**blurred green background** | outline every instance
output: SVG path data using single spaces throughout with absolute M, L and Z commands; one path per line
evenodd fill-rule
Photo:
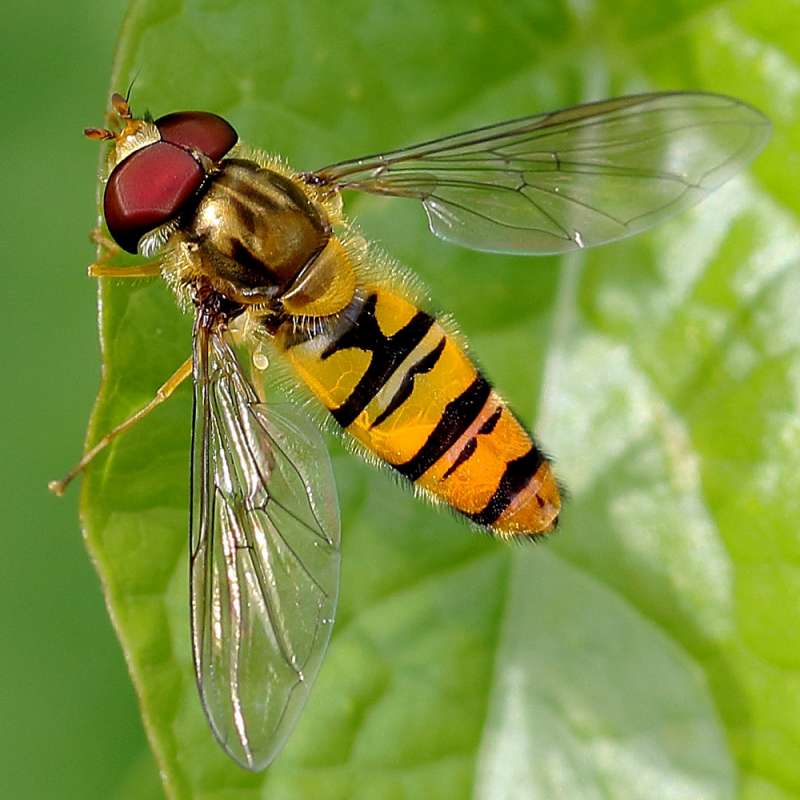
M 748 174 L 702 206 L 644 236 L 572 258 L 529 261 L 466 252 L 430 238 L 417 208 L 373 198 L 354 203 L 363 229 L 423 276 L 437 304 L 454 312 L 489 374 L 553 452 L 573 495 L 558 536 L 544 548 L 506 548 L 468 533 L 455 519 L 428 508 L 357 460 L 336 454 L 344 521 L 343 592 L 333 643 L 316 691 L 285 753 L 265 777 L 245 774 L 226 761 L 211 740 L 199 710 L 188 662 L 185 595 L 186 391 L 142 426 L 92 478 L 93 546 L 115 596 L 115 607 L 173 796 L 264 797 L 579 797 L 782 800 L 800 796 L 800 582 L 798 537 L 800 321 L 799 155 L 800 15 L 795 1 L 653 2 L 421 2 L 204 0 L 188 3 L 139 0 L 118 67 L 120 88 L 142 67 L 134 101 L 157 112 L 201 106 L 230 116 L 247 141 L 284 152 L 301 168 L 535 110 L 644 89 L 700 88 L 734 94 L 762 107 L 776 123 L 773 143 Z M 98 147 L 81 136 L 83 126 L 101 124 L 123 2 L 7 9 L 2 34 L 6 170 L 3 194 L 11 304 L 6 333 L 13 343 L 2 395 L 6 431 L 2 581 L 2 797 L 151 798 L 160 794 L 126 669 L 78 530 L 76 490 L 57 501 L 44 487 L 76 459 L 99 379 L 95 285 L 83 272 L 91 258 Z M 108 343 L 117 361 L 100 413 L 117 419 L 156 386 L 187 350 L 186 328 L 163 285 L 106 286 Z
M 96 327 L 96 287 L 83 271 L 95 253 L 86 236 L 94 223 L 98 146 L 82 137 L 82 127 L 101 124 L 108 93 L 113 51 L 126 4 L 121 0 L 100 3 L 78 0 L 68 3 L 16 3 L 5 5 L 0 33 L 0 71 L 3 88 L 3 159 L 2 210 L 7 302 L 2 384 L 3 456 L 1 464 L 3 556 L 0 560 L 0 681 L 0 795 L 7 798 L 98 798 L 112 796 L 126 780 L 146 745 L 133 690 L 104 606 L 100 586 L 81 539 L 77 514 L 78 492 L 73 490 L 60 500 L 46 492 L 47 480 L 58 476 L 80 453 L 88 416 L 99 382 L 99 357 Z

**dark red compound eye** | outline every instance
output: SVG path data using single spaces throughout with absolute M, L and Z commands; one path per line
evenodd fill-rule
M 223 118 L 209 112 L 190 111 L 172 113 L 159 118 L 155 123 L 163 141 L 202 152 L 215 162 L 220 159 L 237 143 L 238 135 L 232 126 Z
M 128 252 L 135 253 L 141 237 L 177 216 L 187 202 L 199 189 L 205 177 L 204 171 L 198 162 L 188 151 L 174 144 L 162 141 L 147 146 L 135 152 L 118 164 L 109 176 L 104 195 L 104 215 L 110 233 L 117 243 Z

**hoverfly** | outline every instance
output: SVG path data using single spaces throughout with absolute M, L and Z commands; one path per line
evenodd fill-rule
M 770 124 L 759 112 L 736 99 L 705 93 L 653 93 L 608 100 L 524 118 L 306 172 L 296 172 L 279 159 L 243 145 L 229 122 L 209 112 L 183 112 L 137 119 L 122 96 L 112 96 L 113 129 L 87 129 L 88 137 L 111 142 L 103 204 L 107 230 L 120 248 L 156 260 L 126 269 L 103 262 L 89 268 L 94 277 L 163 276 L 183 305 L 194 308 L 193 353 L 146 406 L 102 438 L 64 479 L 50 485 L 58 494 L 107 444 L 168 397 L 191 374 L 194 384 L 190 525 L 190 572 L 193 657 L 202 704 L 214 734 L 228 754 L 247 769 L 263 769 L 276 757 L 300 715 L 329 640 L 338 591 L 340 526 L 331 466 L 319 433 L 301 412 L 265 403 L 240 351 L 256 355 L 265 342 L 364 452 L 387 464 L 433 500 L 445 503 L 482 528 L 506 540 L 538 536 L 554 530 L 560 510 L 560 491 L 547 457 L 468 355 L 458 333 L 431 314 L 400 268 L 364 239 L 342 213 L 342 189 L 415 199 L 423 204 L 432 233 L 455 244 L 491 252 L 534 254 L 562 253 L 621 239 L 697 202 L 744 167 L 766 144 Z

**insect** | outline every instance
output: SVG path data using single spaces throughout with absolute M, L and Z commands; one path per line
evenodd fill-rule
M 460 334 L 430 311 L 403 271 L 363 238 L 342 212 L 341 191 L 356 190 L 421 201 L 432 233 L 456 244 L 484 251 L 527 254 L 562 253 L 627 237 L 702 199 L 753 159 L 769 137 L 769 123 L 759 112 L 736 99 L 705 93 L 653 93 L 602 101 L 494 125 L 305 173 L 243 144 L 229 122 L 209 112 L 184 112 L 136 118 L 125 97 L 112 96 L 112 129 L 87 129 L 88 137 L 110 142 L 103 206 L 107 229 L 119 248 L 153 259 L 137 267 L 117 267 L 105 260 L 89 268 L 94 277 L 163 276 L 184 306 L 194 309 L 193 353 L 145 407 L 104 436 L 52 490 L 60 494 L 103 448 L 163 401 L 190 375 L 194 385 L 190 526 L 190 572 L 193 657 L 202 704 L 213 732 L 227 753 L 247 769 L 263 769 L 275 758 L 300 715 L 328 643 L 339 589 L 339 519 L 332 469 L 320 434 L 301 408 L 265 402 L 252 368 L 265 361 L 262 345 L 284 362 L 361 450 L 391 467 L 431 499 L 447 504 L 478 526 L 504 539 L 534 538 L 555 529 L 561 504 L 558 483 L 542 450 L 468 355 Z

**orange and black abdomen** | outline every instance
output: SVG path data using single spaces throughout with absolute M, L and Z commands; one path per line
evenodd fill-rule
M 287 331 L 281 342 L 294 369 L 345 430 L 406 478 L 477 523 L 502 536 L 544 533 L 554 529 L 560 508 L 559 491 L 547 459 L 454 337 L 450 336 L 435 318 L 392 289 L 369 285 L 360 291 L 333 327 L 310 338 L 295 338 Z

